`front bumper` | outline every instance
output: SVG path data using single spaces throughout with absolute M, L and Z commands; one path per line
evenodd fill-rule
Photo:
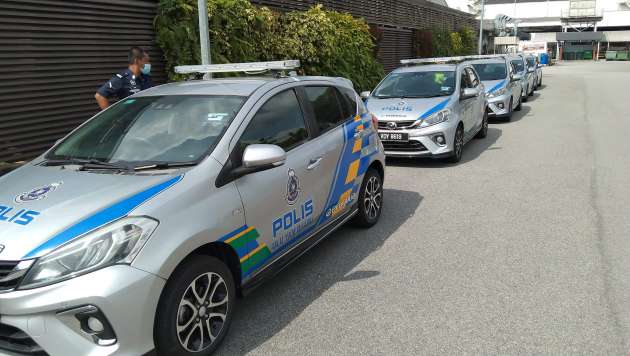
M 409 133 L 409 142 L 382 141 L 385 151 L 385 155 L 389 157 L 408 157 L 412 158 L 419 157 L 442 158 L 451 154 L 453 150 L 453 146 L 454 138 L 457 126 L 455 122 L 451 121 L 424 128 L 419 129 L 401 130 L 396 130 L 392 131 L 380 129 L 379 132 L 405 133 Z M 445 136 L 445 144 L 441 145 L 434 140 L 439 135 Z
M 498 117 L 508 115 L 510 112 L 510 100 L 512 97 L 511 92 L 508 91 L 507 93 L 500 96 L 494 97 L 488 97 L 488 116 L 494 116 Z
M 19 329 L 50 356 L 60 356 L 81 355 L 98 356 L 123 355 L 136 356 L 144 354 L 154 348 L 153 337 L 153 324 L 159 298 L 165 283 L 163 279 L 151 274 L 126 265 L 115 265 L 73 279 L 48 286 L 29 290 L 19 290 L 0 294 L 0 326 Z M 117 342 L 109 346 L 98 346 L 89 335 L 77 328 L 78 323 L 75 319 L 62 316 L 58 313 L 86 305 L 96 306 L 103 314 L 113 329 Z M 0 355 L 16 355 L 5 348 L 0 350 Z

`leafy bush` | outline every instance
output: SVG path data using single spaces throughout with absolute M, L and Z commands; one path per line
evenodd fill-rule
M 292 59 L 301 59 L 304 74 L 313 75 L 342 76 L 352 80 L 358 90 L 369 89 L 376 85 L 383 74 L 383 69 L 373 56 L 374 43 L 367 24 L 362 20 L 356 19 L 348 14 L 324 10 L 320 4 L 305 12 L 294 11 L 281 15 L 273 12 L 265 7 L 255 7 L 247 0 L 208 0 L 208 9 L 212 57 L 213 63 L 221 63 Z M 169 76 L 172 80 L 182 79 L 172 71 L 175 65 L 200 63 L 200 57 L 196 0 L 160 0 L 158 14 L 155 21 L 158 43 L 164 52 Z
M 459 31 L 453 32 L 439 28 L 432 30 L 433 56 L 436 57 L 451 56 L 476 54 L 476 38 L 474 30 L 468 27 L 462 27 Z

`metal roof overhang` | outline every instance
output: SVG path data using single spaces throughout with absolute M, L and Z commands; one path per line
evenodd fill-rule
M 556 40 L 559 41 L 604 41 L 604 36 L 603 32 L 560 32 L 556 34 Z

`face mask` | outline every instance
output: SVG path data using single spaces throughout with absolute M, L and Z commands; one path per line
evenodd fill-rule
M 141 70 L 141 73 L 145 75 L 149 75 L 151 71 L 151 64 L 149 63 L 145 63 Z

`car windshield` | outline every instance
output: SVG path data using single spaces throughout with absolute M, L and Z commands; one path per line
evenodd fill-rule
M 454 71 L 423 71 L 421 72 L 414 72 L 392 73 L 376 88 L 373 95 L 378 98 L 423 98 L 441 96 L 448 96 L 452 95 L 455 88 L 455 75 Z
M 50 160 L 93 160 L 112 163 L 121 162 L 131 164 L 143 162 L 162 163 L 177 163 L 194 162 L 204 157 L 214 146 L 239 110 L 246 98 L 239 96 L 173 96 L 142 97 L 124 100 L 98 115 L 70 135 L 50 153 L 45 157 Z
M 512 61 L 511 62 L 514 67 L 515 67 L 516 71 L 516 72 L 520 73 L 520 72 L 524 71 L 524 65 L 522 60 L 514 60 Z
M 505 79 L 507 76 L 507 68 L 505 63 L 481 63 L 477 64 L 473 64 L 473 66 L 481 78 L 482 81 L 488 81 Z
M 527 60 L 528 66 L 529 67 L 534 67 L 536 65 L 535 60 L 533 57 L 529 57 L 525 60 Z

